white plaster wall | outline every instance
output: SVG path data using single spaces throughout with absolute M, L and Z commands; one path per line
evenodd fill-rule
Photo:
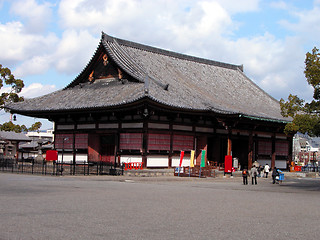
M 173 156 L 172 159 L 172 167 L 179 167 L 180 161 L 180 156 Z M 190 166 L 190 156 L 184 156 L 181 167 L 186 167 Z
M 276 160 L 275 162 L 275 166 L 278 168 L 282 169 L 286 169 L 286 160 Z M 267 163 L 270 167 L 270 173 L 272 169 L 271 168 L 271 160 L 264 160 L 260 159 L 262 160 L 258 160 L 259 164 L 263 166 L 265 166 Z
M 123 163 L 123 162 L 127 163 L 134 162 L 142 162 L 142 156 L 134 156 L 126 155 L 122 155 L 120 158 L 120 162 Z
M 287 165 L 286 164 L 286 160 L 276 160 L 275 162 L 275 166 L 278 168 L 282 169 L 286 169 Z
M 88 155 L 86 154 L 76 154 L 76 162 L 82 162 L 80 163 L 87 162 L 88 162 Z
M 159 155 L 155 156 L 148 156 L 147 159 L 147 167 L 168 167 L 168 155 L 160 156 L 162 155 Z
M 63 156 L 63 162 L 66 163 L 72 163 L 73 161 L 73 154 L 71 153 L 64 153 Z M 62 155 L 60 152 L 58 155 L 58 162 L 61 162 L 62 160 Z

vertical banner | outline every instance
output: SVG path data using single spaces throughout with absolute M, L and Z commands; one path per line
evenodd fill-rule
M 180 158 L 179 168 L 181 168 L 184 155 L 184 151 L 181 151 Z
M 190 162 L 189 173 L 189 177 L 191 177 L 191 168 L 195 167 L 194 166 L 194 160 L 195 150 L 191 150 Z
M 232 157 L 231 155 L 227 155 L 225 156 L 224 171 L 226 173 L 232 173 Z
M 201 161 L 201 167 L 205 167 L 205 158 L 206 150 L 202 150 Z
M 199 179 L 201 176 L 201 168 L 204 167 L 205 167 L 205 158 L 206 150 L 202 150 L 201 157 L 201 161 L 199 175 Z
M 194 167 L 194 162 L 195 150 L 191 150 L 191 154 L 190 163 L 190 167 Z
M 181 151 L 180 158 L 179 168 L 178 177 L 180 175 L 180 171 L 183 159 L 184 155 L 184 151 Z

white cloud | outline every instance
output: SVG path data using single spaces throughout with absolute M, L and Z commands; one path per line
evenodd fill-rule
M 11 12 L 12 12 L 21 17 L 27 21 L 26 26 L 26 31 L 30 33 L 30 32 L 35 33 L 43 32 L 46 28 L 47 27 L 47 23 L 51 21 L 52 11 L 51 9 L 52 5 L 51 3 L 45 2 L 43 4 L 39 4 L 34 0 L 20 0 L 13 2 L 13 3 L 11 7 Z
M 21 92 L 20 95 L 26 98 L 32 98 L 44 95 L 52 92 L 57 90 L 55 85 L 44 85 L 40 83 L 33 83 L 28 86 L 24 87 Z
M 284 10 L 288 10 L 289 7 L 287 2 L 283 1 L 273 1 L 275 2 L 271 2 L 270 5 L 272 7 L 278 9 Z
M 36 75 L 43 74 L 50 68 L 53 63 L 53 59 L 49 56 L 47 55 L 43 55 L 45 56 L 35 56 L 25 61 L 15 69 L 14 73 L 16 77 L 20 77 L 32 75 Z
M 85 30 L 78 32 L 74 30 L 66 30 L 63 34 L 62 38 L 56 50 L 56 51 L 53 55 L 53 59 L 55 59 L 55 66 L 58 71 L 65 73 L 69 73 L 80 72 L 85 66 L 89 61 L 98 45 L 100 39 L 96 39 Z
M 24 61 L 33 57 L 37 55 L 41 55 L 48 51 L 52 51 L 57 41 L 57 37 L 53 34 L 46 35 L 39 35 L 31 34 L 24 32 L 24 25 L 20 22 L 9 22 L 4 24 L 0 24 L 0 35 L 1 43 L 0 50 L 1 52 L 0 57 L 0 61 L 5 64 L 15 64 Z
M 296 18 L 296 22 L 291 22 L 285 19 L 281 20 L 280 24 L 287 29 L 299 35 L 305 41 L 310 41 L 310 39 L 317 39 L 317 40 L 316 44 L 320 44 L 319 43 L 318 39 L 320 38 L 320 24 L 319 26 L 320 18 L 320 7 L 319 7 L 315 5 L 313 9 L 309 10 L 297 10 L 297 9 L 290 12 L 292 16 Z
M 229 1 L 223 0 L 218 0 L 215 2 L 219 2 L 224 9 L 225 8 L 228 12 L 233 14 L 236 13 L 243 13 L 248 12 L 257 11 L 261 8 L 259 8 L 259 2 L 260 4 L 261 0 L 240 0 L 242 1 L 236 0 L 227 0 Z

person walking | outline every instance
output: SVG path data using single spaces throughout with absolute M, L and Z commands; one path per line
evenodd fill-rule
M 246 185 L 248 184 L 248 179 L 247 181 L 248 175 L 248 170 L 247 169 L 243 169 L 242 174 L 243 180 L 243 184 Z
M 276 167 L 275 166 L 272 172 L 272 174 L 273 184 L 277 183 L 276 182 L 276 178 L 278 175 L 278 171 Z
M 252 185 L 255 184 L 256 186 L 257 182 L 257 176 L 258 174 L 257 169 L 255 165 L 253 165 L 251 169 L 251 173 Z
M 268 178 L 268 174 L 270 170 L 270 167 L 267 163 L 264 168 L 264 172 L 267 179 Z

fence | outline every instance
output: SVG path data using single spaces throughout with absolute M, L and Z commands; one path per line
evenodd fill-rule
M 320 167 L 316 166 L 303 166 L 302 168 L 301 166 L 301 171 L 304 172 L 320 172 Z
M 174 174 L 175 176 L 188 177 L 215 177 L 215 168 L 211 166 L 202 167 L 201 169 L 201 171 L 199 166 L 194 166 L 196 167 L 182 167 L 181 169 L 177 168 Z M 179 172 L 180 169 L 180 174 Z
M 114 164 L 103 162 L 81 162 L 77 161 L 76 163 L 62 163 L 54 161 L 46 161 L 38 162 L 33 159 L 20 159 L 0 158 L 0 171 L 6 172 L 19 173 L 37 174 L 48 175 L 123 175 L 123 166 L 114 166 Z

